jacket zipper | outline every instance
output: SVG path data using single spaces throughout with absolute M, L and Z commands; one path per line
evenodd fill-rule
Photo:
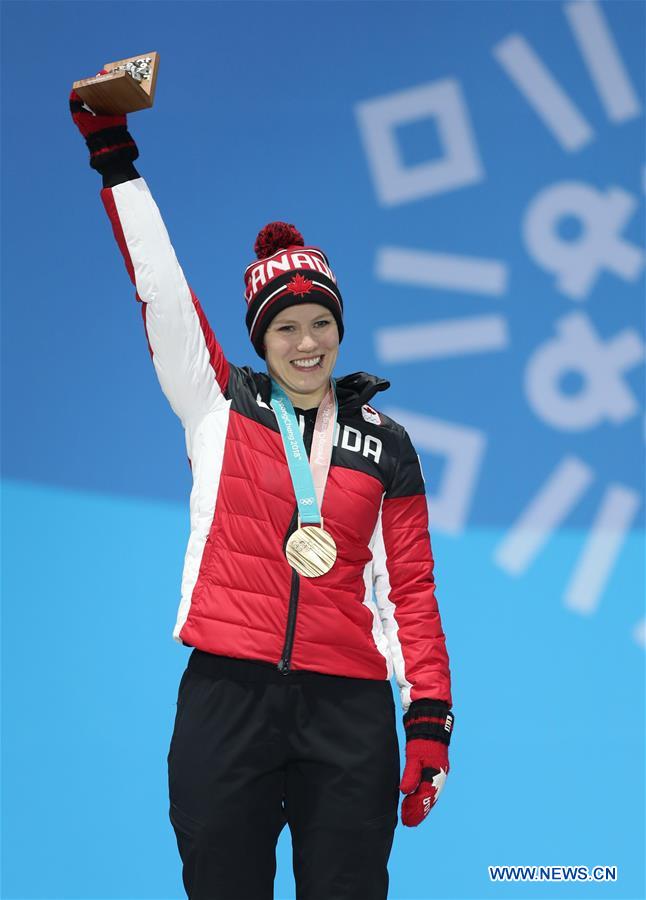
M 290 670 L 290 664 L 293 645 L 299 592 L 300 576 L 296 570 L 292 568 L 292 574 L 289 606 L 285 640 L 281 658 L 277 666 L 279 673 L 285 675 L 289 674 Z M 283 542 L 283 551 L 284 553 L 287 541 L 293 531 L 297 521 L 298 509 L 296 506 L 289 527 Z

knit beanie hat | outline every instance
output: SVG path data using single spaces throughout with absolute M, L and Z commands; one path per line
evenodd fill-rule
M 247 304 L 246 323 L 253 346 L 260 357 L 265 358 L 263 342 L 265 332 L 272 319 L 285 308 L 302 303 L 315 303 L 326 307 L 333 315 L 337 324 L 340 342 L 343 336 L 343 302 L 335 278 L 325 254 L 317 247 L 305 247 L 303 237 L 293 225 L 282 222 L 271 222 L 258 233 L 254 249 L 258 259 L 247 267 L 244 274 L 245 288 L 245 300 Z

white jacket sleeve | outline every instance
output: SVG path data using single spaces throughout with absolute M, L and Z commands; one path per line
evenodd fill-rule
M 142 301 L 142 312 L 151 356 L 162 390 L 185 428 L 192 427 L 216 406 L 227 386 L 229 374 L 229 364 L 213 333 L 197 299 L 190 288 L 177 259 L 159 210 L 144 179 L 139 177 L 102 190 L 101 196 L 131 279 L 136 286 L 137 300 Z

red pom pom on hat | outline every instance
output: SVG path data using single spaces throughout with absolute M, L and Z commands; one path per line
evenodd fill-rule
M 258 234 L 254 247 L 254 251 L 258 259 L 263 259 L 272 255 L 280 249 L 287 249 L 292 246 L 304 246 L 304 240 L 301 234 L 292 224 L 276 221 L 267 224 Z

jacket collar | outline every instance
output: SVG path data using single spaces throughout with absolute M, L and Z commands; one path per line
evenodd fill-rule
M 358 409 L 370 401 L 375 394 L 388 389 L 391 385 L 389 381 L 373 374 L 361 371 L 336 378 L 336 385 L 339 410 L 347 413 L 354 409 Z M 271 379 L 267 373 L 256 373 L 258 381 L 258 387 L 261 398 L 266 404 L 270 406 L 271 392 Z
M 390 387 L 390 382 L 378 376 L 360 371 L 336 379 L 337 396 L 339 408 L 347 412 L 353 409 L 358 409 L 371 400 L 376 393 L 386 390 Z

